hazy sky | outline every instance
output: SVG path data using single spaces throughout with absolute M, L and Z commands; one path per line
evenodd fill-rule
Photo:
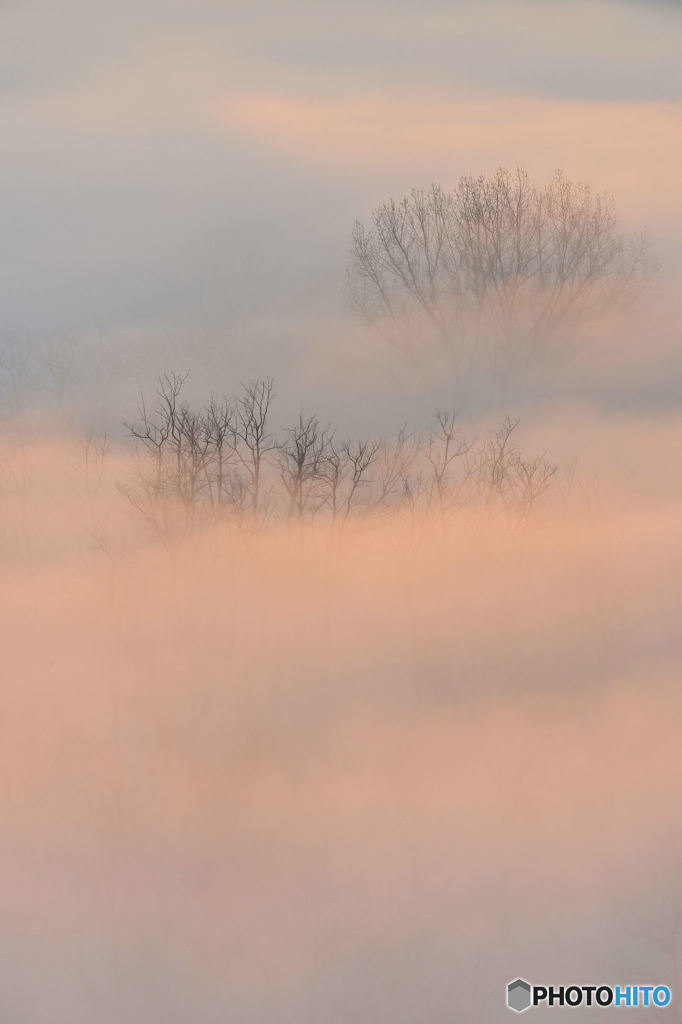
M 0 5 L 3 58 L 0 64 L 0 219 L 4 230 L 0 290 L 4 331 L 97 331 L 155 335 L 172 330 L 218 332 L 229 352 L 238 353 L 240 373 L 266 372 L 294 362 L 310 373 L 352 328 L 345 315 L 342 281 L 352 223 L 384 198 L 436 180 L 447 185 L 463 173 L 489 172 L 498 164 L 524 163 L 541 179 L 561 165 L 569 174 L 613 191 L 626 222 L 651 225 L 669 274 L 678 257 L 681 87 L 682 10 L 678 2 L 439 2 L 322 3 L 303 0 L 241 4 L 211 0 L 149 0 L 106 6 L 75 0 L 58 4 L 5 0 Z
M 680 450 L 682 166 L 682 1 L 342 0 L 121 0 L 0 0 L 0 425 L 0 622 L 4 626 L 0 731 L 0 1022 L 10 1024 L 329 1024 L 502 1021 L 504 983 L 519 972 L 535 980 L 671 984 L 679 1007 L 681 818 Z M 536 518 L 481 505 L 422 516 L 411 492 L 395 509 L 308 534 L 273 518 L 262 531 L 206 522 L 179 545 L 154 547 L 135 498 L 137 484 L 172 517 L 175 503 L 119 438 L 157 372 L 192 370 L 191 395 L 230 391 L 258 372 L 278 376 L 272 428 L 279 435 L 301 404 L 353 435 L 408 421 L 423 430 L 439 399 L 450 407 L 466 399 L 464 435 L 484 444 L 487 379 L 461 382 L 431 366 L 409 367 L 349 318 L 341 288 L 353 223 L 390 195 L 495 169 L 501 162 L 545 180 L 556 168 L 612 192 L 627 228 L 649 224 L 664 269 L 647 302 L 586 332 L 579 356 L 525 378 L 517 408 L 521 450 L 560 467 Z M 112 444 L 83 435 L 98 414 Z

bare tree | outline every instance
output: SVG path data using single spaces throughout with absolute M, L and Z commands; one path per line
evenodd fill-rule
M 391 200 L 375 208 L 369 228 L 357 221 L 353 234 L 348 280 L 352 307 L 396 346 L 411 352 L 430 334 L 455 361 L 476 354 L 494 363 L 526 362 L 542 351 L 548 351 L 560 330 L 573 328 L 635 298 L 656 268 L 646 232 L 628 235 L 620 227 L 611 195 L 594 193 L 588 185 L 570 181 L 559 170 L 545 187 L 534 186 L 523 167 L 511 173 L 502 168 L 490 177 L 462 177 L 451 192 L 435 184 L 425 191 L 414 190 L 399 202 Z
M 265 457 L 277 447 L 276 443 L 269 429 L 268 417 L 273 397 L 274 382 L 272 378 L 260 378 L 242 386 L 242 391 L 236 400 L 236 407 L 234 433 L 237 458 L 247 475 L 252 514 L 257 518 L 261 511 L 263 469 Z
M 48 386 L 60 404 L 64 401 L 67 392 L 76 382 L 78 374 L 78 365 L 82 358 L 77 341 L 74 337 L 67 334 L 58 334 L 43 340 L 43 356 Z
M 142 398 L 139 421 L 129 426 L 137 457 L 135 478 L 120 484 L 120 489 L 157 534 L 172 547 L 190 533 L 208 523 L 249 513 L 256 525 L 262 521 L 267 493 L 270 512 L 302 522 L 324 514 L 343 526 L 353 514 L 402 508 L 409 511 L 436 506 L 442 511 L 468 504 L 486 508 L 501 507 L 527 515 L 549 485 L 557 469 L 542 454 L 525 457 L 515 439 L 518 422 L 507 417 L 498 428 L 478 442 L 469 442 L 463 434 L 455 410 L 437 412 L 434 426 L 423 436 L 403 426 L 393 438 L 336 441 L 332 428 L 321 425 L 317 416 L 303 414 L 277 438 L 268 425 L 274 383 L 268 378 L 249 383 L 235 398 L 211 398 L 205 406 L 192 409 L 180 396 L 187 377 L 169 373 L 160 378 L 152 409 Z M 84 447 L 89 502 L 94 504 L 108 442 L 89 437 Z
M 451 498 L 452 470 L 458 460 L 463 463 L 471 448 L 471 444 L 466 441 L 459 429 L 457 410 L 437 411 L 436 416 L 436 427 L 431 429 L 428 435 L 426 449 L 426 456 L 431 469 L 431 481 L 432 495 L 443 510 L 447 499 Z
M 327 500 L 333 521 L 340 519 L 345 522 L 359 502 L 370 483 L 368 472 L 376 460 L 381 446 L 380 442 L 358 439 L 353 440 L 347 439 L 339 445 L 332 436 L 328 444 L 325 458 L 324 475 L 328 485 L 328 493 Z
M 137 479 L 133 485 L 123 484 L 121 488 L 129 500 L 160 537 L 170 544 L 181 540 L 194 524 L 200 493 L 206 483 L 205 468 L 209 456 L 210 442 L 201 416 L 190 410 L 180 397 L 188 375 L 164 374 L 159 380 L 154 408 L 149 410 L 143 397 L 141 402 L 139 422 L 126 425 L 136 444 L 138 463 Z
M 507 416 L 499 427 L 473 452 L 468 465 L 468 475 L 475 488 L 475 500 L 485 508 L 500 506 L 513 509 L 527 516 L 539 498 L 547 489 L 557 470 L 556 466 L 547 461 L 544 453 L 528 458 L 524 457 L 515 439 L 519 421 Z
M 520 421 L 506 416 L 501 425 L 486 442 L 480 451 L 480 464 L 482 468 L 482 481 L 484 485 L 484 504 L 489 507 L 495 498 L 507 502 L 508 494 L 519 457 L 519 450 L 514 441 L 514 433 L 517 429 Z
M 393 440 L 382 439 L 379 444 L 376 463 L 378 471 L 375 504 L 377 508 L 386 507 L 403 498 L 413 499 L 416 491 L 421 489 L 421 475 L 415 477 L 412 472 L 417 463 L 421 440 L 417 434 L 408 431 L 404 425 Z
M 308 512 L 312 517 L 326 502 L 327 480 L 326 467 L 327 451 L 330 441 L 329 428 L 321 428 L 316 416 L 305 417 L 301 411 L 295 426 L 286 429 L 284 441 L 278 445 L 278 458 L 281 480 L 288 499 L 289 514 L 293 514 L 301 521 Z
M 204 463 L 204 470 L 206 477 L 206 487 L 210 505 L 218 512 L 226 507 L 239 509 L 243 508 L 244 492 L 235 468 L 236 458 L 236 419 L 234 401 L 226 398 L 218 399 L 213 395 L 208 404 L 202 418 L 209 456 Z
M 0 338 L 0 390 L 3 400 L 0 411 L 15 415 L 22 410 L 25 398 L 25 391 L 31 375 L 31 345 L 29 339 L 11 334 L 3 334 Z
M 529 459 L 518 458 L 515 468 L 517 480 L 518 509 L 524 515 L 528 515 L 539 499 L 548 489 L 553 478 L 557 472 L 557 466 L 547 461 L 544 452 Z

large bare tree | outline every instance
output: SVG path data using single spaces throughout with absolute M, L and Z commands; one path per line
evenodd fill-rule
M 502 168 L 489 177 L 462 177 L 450 192 L 435 184 L 425 191 L 414 190 L 402 200 L 384 202 L 374 210 L 369 227 L 357 221 L 352 237 L 349 288 L 353 308 L 395 345 L 412 354 L 432 338 L 457 362 L 475 355 L 493 364 L 527 362 L 583 323 L 635 298 L 656 268 L 646 231 L 628 235 L 620 226 L 611 195 L 595 193 L 587 184 L 570 181 L 558 170 L 546 186 L 536 186 L 522 167 L 512 173 Z

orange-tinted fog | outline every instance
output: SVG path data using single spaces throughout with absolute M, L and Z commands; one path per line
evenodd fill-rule
M 676 451 L 679 422 L 618 420 L 573 408 L 536 428 L 544 438 L 599 438 L 585 472 L 565 472 L 528 520 L 479 512 L 410 516 L 399 511 L 334 532 L 324 523 L 303 531 L 274 523 L 254 535 L 223 526 L 189 541 L 174 556 L 146 536 L 115 486 L 131 469 L 124 449 L 110 452 L 100 488 L 89 501 L 80 439 L 21 426 L 3 444 L 2 560 L 3 683 L 1 804 L 2 1012 L 7 1020 L 46 1021 L 493 1021 L 504 1018 L 503 986 L 513 976 L 560 982 L 660 982 L 677 987 L 680 894 L 679 603 L 682 562 L 679 486 L 652 487 Z M 639 438 L 623 468 L 617 453 Z M 634 484 L 628 465 L 648 465 Z
M 681 597 L 680 122 L 682 19 L 679 0 L 442 0 L 321 3 L 317 0 L 138 0 L 136 4 L 2 3 L 0 334 L 0 1024 L 503 1024 L 505 984 L 515 976 L 553 984 L 667 984 L 674 996 L 662 1020 L 682 1020 Z M 367 225 L 376 206 L 436 183 L 452 190 L 462 175 L 488 175 L 522 164 L 541 188 L 556 170 L 611 194 L 625 235 L 648 228 L 662 268 L 639 303 L 555 336 L 543 358 L 524 372 L 466 366 L 415 328 L 409 359 L 349 314 L 344 284 L 355 218 Z M 337 438 L 394 435 L 406 420 L 425 436 L 435 409 L 459 408 L 467 438 L 481 440 L 509 412 L 523 453 L 543 453 L 559 470 L 531 511 L 399 503 L 381 514 L 360 509 L 346 524 L 222 521 L 169 546 L 154 536 L 123 490 L 138 473 L 123 424 L 139 422 L 141 393 L 150 405 L 158 376 L 189 371 L 183 399 L 194 408 L 262 375 L 276 377 L 271 428 L 278 439 L 301 410 L 335 426 Z M 573 1020 L 627 1021 L 648 1011 L 581 1009 Z M 96 445 L 105 430 L 111 442 L 100 468 Z M 538 1024 L 560 1012 L 533 1009 Z

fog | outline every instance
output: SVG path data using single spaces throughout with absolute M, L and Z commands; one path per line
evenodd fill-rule
M 0 608 L 3 658 L 0 725 L 0 1020 L 20 1024 L 167 1024 L 506 1021 L 505 984 L 517 976 L 548 984 L 667 984 L 674 994 L 664 1019 L 678 1020 L 682 980 L 680 601 L 682 486 L 680 447 L 680 11 L 677 2 L 453 2 L 289 5 L 144 0 L 114 9 L 68 0 L 57 8 L 24 0 L 0 4 L 3 44 L 0 92 L 3 249 L 0 277 Z M 435 344 L 406 303 L 410 342 L 403 350 L 351 309 L 347 276 L 354 224 L 390 199 L 519 166 L 542 188 L 557 170 L 610 195 L 627 238 L 647 228 L 658 264 L 638 296 L 540 336 L 539 357 L 500 364 Z M 515 296 L 519 273 L 486 280 L 476 313 L 481 324 L 498 293 Z M 273 387 L 260 434 L 253 395 Z M 575 1020 L 618 1018 L 615 1009 L 580 1009 Z M 530 301 L 552 301 L 543 277 Z
M 607 420 L 573 408 L 534 428 L 544 438 L 600 438 L 581 476 L 569 476 L 527 519 L 503 512 L 391 513 L 335 531 L 326 522 L 305 530 L 274 522 L 256 533 L 217 525 L 174 552 L 153 542 L 133 521 L 114 483 L 132 470 L 127 450 L 111 452 L 93 501 L 85 487 L 82 443 L 34 425 L 30 443 L 3 448 L 3 686 L 2 803 L 3 1013 L 18 1020 L 275 1020 L 504 1020 L 503 987 L 510 976 L 676 980 L 679 902 L 679 667 L 680 487 L 666 474 L 679 438 L 679 417 L 643 426 L 634 419 Z M 107 523 L 108 550 L 92 545 L 92 516 Z

